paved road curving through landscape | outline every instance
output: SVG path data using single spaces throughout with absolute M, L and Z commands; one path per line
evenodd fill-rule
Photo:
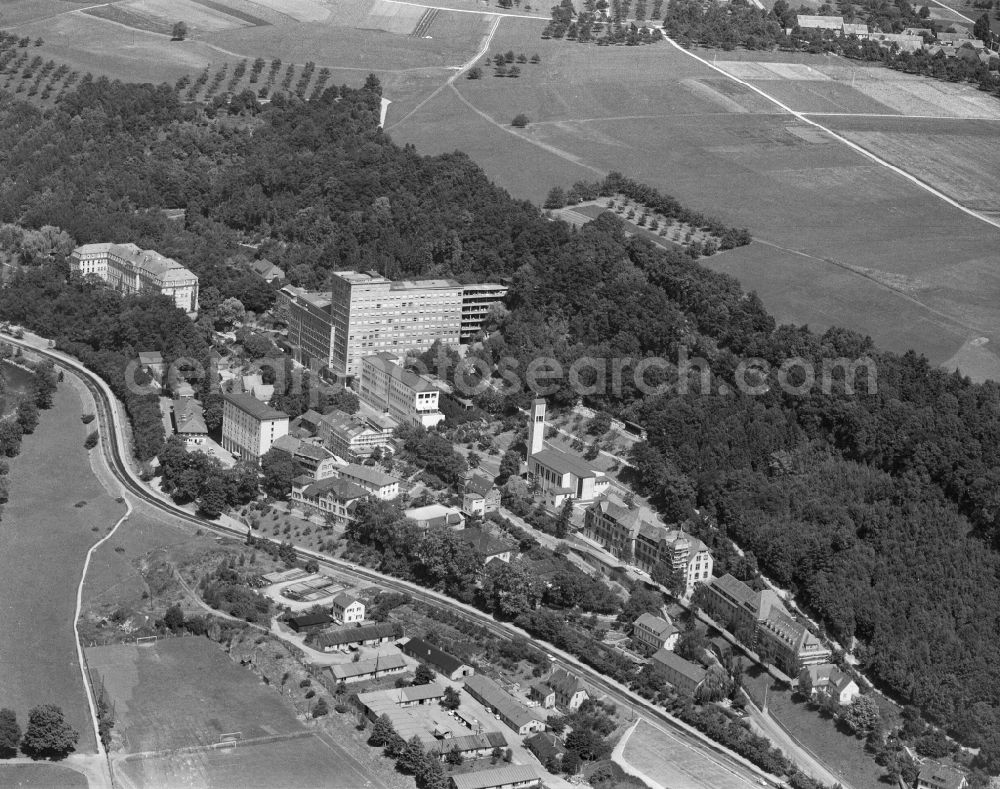
M 326 566 L 434 604 L 441 604 L 484 627 L 500 638 L 522 637 L 540 646 L 550 655 L 555 664 L 570 669 L 617 702 L 639 712 L 682 748 L 697 752 L 704 760 L 706 768 L 742 782 L 746 786 L 787 786 L 782 781 L 758 768 L 742 757 L 729 751 L 700 732 L 656 707 L 621 684 L 598 673 L 567 653 L 534 637 L 512 624 L 499 622 L 483 612 L 434 591 L 307 549 L 296 547 L 299 557 L 314 559 Z M 128 493 L 155 507 L 201 528 L 231 537 L 245 538 L 245 529 L 225 525 L 196 516 L 174 505 L 164 494 L 152 491 L 141 480 L 122 450 L 128 444 L 123 426 L 125 417 L 107 383 L 75 359 L 61 352 L 50 349 L 46 339 L 29 334 L 21 341 L 10 341 L 36 351 L 73 370 L 85 381 L 97 400 L 102 439 L 113 472 Z M 707 789 L 714 789 L 714 784 L 705 781 L 700 784 Z M 264 535 L 259 535 L 274 542 L 278 541 Z M 841 782 L 844 789 L 853 788 Z

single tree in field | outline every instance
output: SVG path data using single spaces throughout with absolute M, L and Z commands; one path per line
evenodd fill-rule
M 520 113 L 512 119 L 511 125 L 518 128 L 524 128 L 531 122 L 527 115 Z
M 17 755 L 18 749 L 22 734 L 20 727 L 17 722 L 15 712 L 9 709 L 5 708 L 0 710 L 0 758 L 5 759 L 13 758 Z
M 179 604 L 174 604 L 166 610 L 163 620 L 165 626 L 174 633 L 184 627 L 185 619 L 184 613 Z
M 186 37 L 188 33 L 187 24 L 181 21 L 174 24 L 172 30 L 172 40 L 177 41 L 183 41 Z
M 566 203 L 566 195 L 564 190 L 559 187 L 553 187 L 549 192 L 547 197 L 543 205 L 544 208 L 552 208 L 552 209 L 565 207 Z
M 536 53 L 531 56 L 530 61 L 533 64 L 537 64 L 541 62 L 541 59 L 539 54 Z
M 476 66 L 470 69 L 467 75 L 467 79 L 481 79 L 482 75 L 482 67 Z
M 65 721 L 63 712 L 58 706 L 47 704 L 38 706 L 31 710 L 27 727 L 21 745 L 22 753 L 34 759 L 61 759 L 74 750 L 79 737 L 78 733 Z

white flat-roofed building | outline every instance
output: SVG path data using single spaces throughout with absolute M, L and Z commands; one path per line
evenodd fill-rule
M 439 408 L 439 390 L 425 377 L 406 369 L 392 353 L 382 352 L 371 356 L 364 356 L 358 394 L 362 401 L 373 407 L 389 414 L 401 422 L 430 428 L 435 426 L 446 418 Z
M 152 250 L 143 250 L 134 244 L 97 243 L 80 246 L 73 250 L 70 257 L 70 270 L 85 277 L 96 276 L 118 291 L 126 295 L 153 293 L 163 295 L 172 299 L 177 307 L 187 313 L 198 312 L 199 278 L 177 262 Z
M 253 395 L 245 393 L 235 393 L 223 395 L 222 445 L 225 450 L 242 459 L 258 461 L 271 447 L 276 440 L 288 433 L 289 416 L 256 399 Z

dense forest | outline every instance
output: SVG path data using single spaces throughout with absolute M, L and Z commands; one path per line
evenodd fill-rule
M 181 105 L 172 89 L 89 81 L 47 114 L 7 98 L 0 101 L 0 220 L 31 228 L 60 227 L 77 241 L 128 240 L 174 256 L 197 272 L 210 299 L 239 298 L 250 310 L 266 309 L 274 292 L 245 273 L 240 260 L 258 253 L 285 267 L 294 283 L 318 287 L 332 268 L 377 269 L 390 276 L 448 276 L 463 280 L 510 277 L 508 308 L 495 314 L 490 337 L 469 351 L 493 364 L 550 356 L 566 365 L 584 356 L 677 359 L 682 350 L 711 363 L 711 390 L 702 394 L 698 380 L 682 395 L 673 370 L 660 370 L 661 393 L 645 395 L 626 374 L 621 391 L 588 395 L 588 403 L 646 424 L 650 439 L 633 456 L 638 482 L 670 519 L 684 519 L 694 506 L 754 554 L 762 570 L 795 590 L 840 641 L 854 646 L 868 674 L 979 751 L 978 765 L 1000 772 L 1000 387 L 933 370 L 921 356 L 882 353 L 866 338 L 838 328 L 819 335 L 800 327 L 777 326 L 759 300 L 726 275 L 710 272 L 681 252 L 665 251 L 629 234 L 610 213 L 577 231 L 493 186 L 463 153 L 423 158 L 411 147 L 397 147 L 377 125 L 380 87 L 372 77 L 362 89 L 331 88 L 313 102 L 281 101 L 236 124 L 210 119 L 195 105 Z M 139 346 L 199 358 L 206 352 L 206 332 L 156 298 L 125 299 L 82 282 L 67 282 L 63 256 L 56 250 L 31 257 L 28 270 L 0 293 L 0 317 L 37 328 L 93 365 L 113 383 Z M 780 361 L 791 356 L 812 360 L 871 357 L 877 370 L 877 391 L 861 382 L 854 396 L 842 390 L 787 395 L 774 377 Z M 739 360 L 756 356 L 773 365 L 758 396 L 719 393 L 719 383 L 734 387 Z M 567 383 L 549 395 L 552 406 L 568 405 L 578 396 Z M 164 219 L 162 208 L 186 208 L 183 223 Z M 163 433 L 136 438 L 158 452 Z M 125 397 L 134 421 L 147 402 Z

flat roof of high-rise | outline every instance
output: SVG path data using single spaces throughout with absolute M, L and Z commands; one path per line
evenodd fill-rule
M 352 284 L 381 284 L 391 282 L 387 278 L 375 272 L 361 272 L 347 270 L 343 271 L 337 271 L 332 274 Z

